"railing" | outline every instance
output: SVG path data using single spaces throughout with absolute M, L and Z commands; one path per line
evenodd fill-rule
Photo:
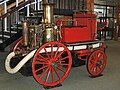
M 14 2 L 9 5 L 6 4 L 6 6 L 5 5 L 5 3 L 9 2 L 11 0 L 6 1 L 8 0 L 6 0 L 0 3 L 1 6 L 5 6 L 2 8 L 1 7 L 0 13 L 1 15 L 5 13 L 5 11 L 7 11 L 11 9 L 12 8 L 16 7 L 21 3 L 25 1 L 23 0 L 16 0 L 16 2 Z M 8 10 L 5 10 L 5 7 L 6 7 L 7 7 L 6 9 Z
M 0 2 L 0 6 L 2 5 L 2 6 L 4 6 L 4 10 L 1 11 L 0 13 L 3 13 L 4 15 L 2 15 L 2 18 L 4 18 L 4 29 L 5 29 L 5 31 L 7 31 L 7 22 L 8 20 L 7 20 L 7 14 L 9 16 L 8 13 L 10 13 L 11 10 L 9 11 L 8 10 L 15 6 L 18 7 L 15 9 L 13 10 L 13 12 L 16 11 L 20 9 L 20 6 L 21 8 L 24 8 L 24 6 L 26 4 L 27 5 L 27 16 L 29 16 L 29 14 L 30 12 L 29 11 L 30 11 L 29 5 L 27 5 L 27 4 L 29 4 L 29 2 L 33 2 L 32 4 L 34 4 L 35 5 L 35 9 L 38 9 L 38 10 L 40 9 L 40 2 L 41 0 L 25 0 L 25 2 L 27 2 L 28 1 L 28 3 L 26 3 L 24 5 L 22 5 L 22 7 L 21 7 L 21 4 L 19 5 L 19 3 L 21 3 L 22 1 L 24 1 L 24 0 L 19 0 L 20 1 L 16 0 L 16 2 L 11 5 L 7 6 L 7 2 L 9 2 L 10 0 L 5 0 L 6 1 Z M 18 18 L 18 14 L 15 15 L 16 19 Z M 36 8 L 36 6 L 38 6 L 38 8 Z M 1 19 L 1 16 L 0 16 L 0 19 Z M 38 2 L 39 2 L 39 3 Z M 12 12 L 11 12 L 12 13 Z M 5 18 L 6 17 L 6 18 Z
M 15 26 L 17 32 L 19 32 L 19 27 L 20 29 L 19 25 L 21 21 L 27 19 L 24 17 L 29 16 L 30 16 L 32 10 L 31 9 L 37 10 L 41 10 L 42 8 L 41 4 L 41 0 L 25 0 L 25 2 L 20 4 L 19 4 L 18 0 L 16 0 L 16 7 L 12 9 L 11 8 L 8 12 L 7 7 L 7 2 L 10 0 L 6 0 L 2 2 L 0 2 L 0 5 L 4 5 L 4 13 L 1 17 L 0 15 L 0 30 L 2 33 L 2 40 L 5 41 L 4 33 L 7 32 L 11 33 L 10 34 L 10 38 L 9 36 L 10 39 L 12 34 L 11 32 L 13 31 L 11 31 L 14 27 L 13 25 L 17 25 Z

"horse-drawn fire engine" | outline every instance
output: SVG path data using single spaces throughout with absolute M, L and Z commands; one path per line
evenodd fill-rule
M 7 57 L 5 63 L 5 67 L 8 72 L 12 74 L 16 73 L 19 71 L 21 72 L 24 67 L 29 64 L 30 66 L 29 68 L 32 72 L 33 77 L 34 77 L 37 82 L 44 86 L 55 86 L 62 83 L 68 76 L 72 66 L 77 66 L 77 62 L 81 61 L 85 61 L 87 70 L 90 76 L 95 77 L 100 76 L 106 66 L 106 57 L 105 50 L 106 46 L 104 42 L 96 39 L 97 32 L 96 27 L 96 15 L 91 13 L 75 12 L 74 13 L 71 17 L 67 18 L 58 16 L 54 17 L 53 13 L 53 9 L 54 5 L 43 0 L 43 12 L 44 10 L 42 23 L 38 25 L 30 25 L 28 21 L 25 20 L 22 25 L 23 25 L 23 29 L 22 33 L 23 35 L 19 40 L 13 49 L 13 50 Z M 12 62 L 17 63 L 13 65 L 12 66 Z

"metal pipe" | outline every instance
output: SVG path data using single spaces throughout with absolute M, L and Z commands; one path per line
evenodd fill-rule
M 29 26 L 27 21 L 24 21 L 23 24 L 23 32 L 22 30 L 23 40 L 24 46 L 28 46 L 29 40 Z

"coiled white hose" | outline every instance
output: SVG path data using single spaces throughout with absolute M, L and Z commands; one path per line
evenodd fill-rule
M 14 58 L 15 54 L 16 53 L 12 52 L 7 56 L 7 57 L 5 61 L 5 68 L 8 72 L 12 74 L 16 73 L 21 69 L 24 64 L 25 66 L 25 63 L 31 59 L 34 55 L 36 51 L 37 50 L 34 50 L 32 51 L 26 56 L 13 68 L 10 67 L 10 62 L 13 56 Z

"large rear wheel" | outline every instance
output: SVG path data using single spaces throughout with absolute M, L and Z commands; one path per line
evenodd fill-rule
M 62 83 L 67 77 L 70 71 L 72 63 L 72 59 L 71 54 L 67 47 L 63 44 L 58 42 L 49 42 L 45 44 L 40 47 L 37 51 L 33 59 L 32 65 L 32 69 L 33 75 L 36 81 L 44 86 L 55 86 Z

